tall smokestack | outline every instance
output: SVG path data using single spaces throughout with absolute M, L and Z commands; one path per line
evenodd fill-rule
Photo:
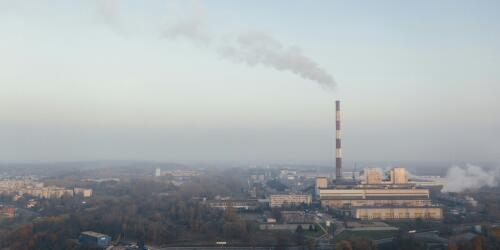
M 336 179 L 338 180 L 342 178 L 341 167 L 342 169 L 342 162 L 341 141 L 341 135 L 340 114 L 340 101 L 336 100 L 335 104 L 336 108 Z

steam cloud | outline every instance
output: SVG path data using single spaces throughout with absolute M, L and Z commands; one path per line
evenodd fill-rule
M 446 180 L 447 182 L 443 188 L 442 192 L 460 192 L 468 189 L 473 190 L 478 189 L 485 186 L 490 187 L 494 187 L 499 185 L 500 181 L 500 169 L 484 170 L 480 167 L 468 164 L 463 168 L 458 166 L 454 166 L 449 169 L 446 176 Z
M 336 85 L 334 79 L 312 59 L 303 54 L 302 50 L 295 46 L 286 46 L 270 36 L 261 32 L 248 32 L 237 35 L 235 39 L 231 39 L 221 40 L 207 34 L 202 28 L 202 23 L 199 19 L 187 20 L 189 21 L 180 22 L 164 31 L 163 37 L 170 39 L 181 37 L 188 39 L 198 44 L 209 45 L 213 42 L 215 43 L 212 48 L 222 57 L 234 62 L 245 63 L 251 66 L 260 65 L 268 66 L 280 71 L 289 71 L 305 79 L 314 81 L 326 89 L 333 89 Z

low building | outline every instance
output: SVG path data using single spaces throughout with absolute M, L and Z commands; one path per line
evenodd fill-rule
M 14 207 L 10 207 L 11 206 L 7 207 L 0 207 L 0 216 L 4 217 L 11 218 L 15 217 L 16 213 L 16 208 Z
M 299 205 L 303 204 L 310 205 L 312 201 L 312 199 L 311 195 L 307 194 L 274 194 L 270 195 L 270 206 L 273 207 L 290 206 Z
M 200 175 L 200 172 L 193 170 L 167 170 L 165 171 L 161 171 L 161 175 L 163 176 L 180 177 L 195 177 Z
M 362 207 L 352 207 L 351 214 L 353 218 L 365 220 L 378 219 L 384 220 L 405 219 L 415 219 L 419 218 L 424 219 L 430 219 L 439 220 L 443 218 L 442 208 L 434 206 L 414 207 L 381 207 L 366 206 Z
M 240 200 L 232 199 L 222 199 L 220 200 L 214 200 L 206 201 L 206 203 L 209 207 L 223 209 L 231 208 L 243 210 L 255 210 L 258 206 L 258 200 L 256 199 L 238 199 Z
M 45 185 L 41 182 L 36 181 L 28 179 L 22 179 L 20 180 L 17 179 L 13 180 L 0 180 L 0 191 L 3 190 L 10 190 L 22 188 L 40 188 L 44 186 Z
M 276 224 L 272 223 L 272 224 L 267 223 L 263 223 L 259 225 L 259 229 L 264 230 L 285 230 L 296 231 L 299 226 L 303 228 L 303 230 L 307 230 L 311 227 L 315 227 L 313 223 L 292 224 Z
M 60 198 L 64 196 L 68 196 L 70 197 L 74 195 L 74 190 L 72 189 L 66 189 L 66 188 L 51 186 L 53 187 L 25 187 L 14 190 L 11 190 L 7 192 L 10 193 L 15 193 L 22 196 L 22 195 L 27 194 L 35 197 L 42 198 L 50 199 L 51 198 Z
M 269 224 L 272 224 L 277 222 L 277 220 L 276 219 L 271 217 L 267 217 L 266 219 L 265 217 L 265 222 Z
M 304 211 L 281 211 L 281 217 L 284 223 L 291 224 L 310 223 L 314 223 L 315 216 L 312 214 L 307 213 Z
M 93 193 L 93 190 L 92 189 L 82 188 L 74 188 L 74 194 L 77 195 L 81 195 L 86 198 L 91 197 Z
M 105 248 L 109 246 L 111 241 L 111 237 L 107 235 L 91 231 L 86 231 L 81 233 L 78 239 L 81 246 L 92 248 Z
M 38 201 L 34 199 L 30 199 L 26 204 L 26 208 L 32 208 L 38 205 Z

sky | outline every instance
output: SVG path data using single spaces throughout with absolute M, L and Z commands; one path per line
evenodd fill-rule
M 80 0 L 70 1 L 26 0 L 20 1 L 0 0 L 0 162 L 36 162 L 98 160 L 143 160 L 189 162 L 229 162 L 334 163 L 334 99 L 342 101 L 343 155 L 347 161 L 489 161 L 500 163 L 500 1 L 184 1 Z

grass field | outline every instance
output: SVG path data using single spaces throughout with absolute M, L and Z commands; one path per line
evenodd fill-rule
M 386 223 L 392 226 L 397 227 L 403 230 L 415 230 L 413 229 L 420 230 L 429 229 L 442 227 L 444 225 L 440 222 L 434 221 L 420 221 L 422 222 L 418 223 L 415 221 L 407 220 L 409 221 L 383 221 Z
M 361 237 L 375 240 L 379 239 L 388 238 L 396 235 L 397 233 L 398 232 L 393 230 L 389 231 L 374 230 L 370 231 L 351 231 L 345 230 L 347 231 L 343 231 L 340 235 L 339 234 L 335 240 L 338 241 L 348 239 L 354 237 Z

